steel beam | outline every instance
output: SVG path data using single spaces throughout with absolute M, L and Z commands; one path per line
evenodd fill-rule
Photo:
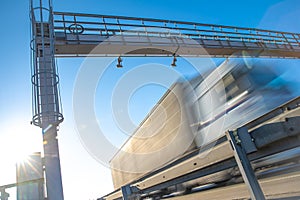
M 43 131 L 45 131 L 43 135 L 44 145 L 44 152 L 45 170 L 46 178 L 47 196 L 47 200 L 62 200 L 64 199 L 63 195 L 63 191 L 61 173 L 60 160 L 58 144 L 57 135 L 57 128 L 58 127 L 54 126 L 50 128 Z
M 47 200 L 63 200 L 63 193 L 58 143 L 57 138 L 57 126 L 63 121 L 63 117 L 60 111 L 60 101 L 58 84 L 59 80 L 55 64 L 54 51 L 54 40 L 53 17 L 52 4 L 51 0 L 31 0 L 30 13 L 32 29 L 32 38 L 31 42 L 32 56 L 32 73 L 33 95 L 33 118 L 32 122 L 33 124 L 42 128 L 44 149 L 45 171 L 46 177 Z
M 246 153 L 245 149 L 243 148 L 242 143 L 239 137 L 238 138 L 239 132 L 243 132 L 245 131 L 241 128 L 242 129 L 237 129 L 237 131 L 227 131 L 226 135 L 232 146 L 234 156 L 240 171 L 250 193 L 251 199 L 254 200 L 264 200 L 265 198 L 261 188 L 257 180 L 254 172 L 251 165 Z M 253 142 L 251 141 L 243 141 L 246 142 Z
M 130 56 L 171 56 L 175 53 L 180 56 L 228 57 L 229 56 L 257 56 L 280 57 L 291 57 L 300 58 L 300 34 L 278 31 L 250 28 L 245 28 L 219 25 L 157 19 L 102 15 L 73 13 L 59 12 L 54 12 L 55 50 L 57 56 L 115 56 L 123 55 Z M 240 53 L 245 50 L 249 53 Z

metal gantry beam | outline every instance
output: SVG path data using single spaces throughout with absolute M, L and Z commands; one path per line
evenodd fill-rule
M 246 28 L 189 22 L 154 19 L 117 16 L 56 12 L 54 12 L 55 46 L 55 52 L 57 56 L 116 56 L 125 54 L 128 56 L 145 56 L 149 55 L 162 56 L 171 56 L 174 54 L 182 56 L 201 56 L 226 57 L 242 51 L 247 51 L 256 56 L 289 57 L 295 57 L 300 58 L 300 34 L 251 28 Z M 244 54 L 238 53 L 239 56 L 248 56 Z

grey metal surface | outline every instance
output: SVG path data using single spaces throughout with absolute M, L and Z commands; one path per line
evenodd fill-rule
M 261 188 L 257 180 L 249 160 L 245 151 L 238 136 L 238 134 L 239 128 L 236 132 L 234 131 L 227 131 L 226 135 L 232 146 L 234 156 L 239 168 L 240 173 L 241 172 L 243 179 L 246 184 L 250 194 L 252 200 L 264 200 L 265 198 Z
M 131 55 L 139 55 L 143 56 L 148 55 L 171 55 L 175 54 L 180 55 L 209 56 L 228 56 L 239 51 L 247 50 L 255 54 L 260 54 L 263 56 L 288 57 L 300 57 L 300 35 L 297 33 L 292 33 L 259 29 L 228 26 L 190 22 L 184 22 L 178 21 L 131 17 L 73 13 L 59 12 L 54 13 L 55 20 L 54 20 L 56 40 L 56 55 L 65 56 L 87 56 L 99 43 L 103 46 L 92 53 L 103 56 L 124 54 Z
M 260 148 L 264 146 L 286 137 L 292 136 L 300 134 L 300 132 L 299 121 L 300 117 L 293 117 L 291 118 L 286 118 L 284 122 L 269 123 L 251 132 L 252 137 L 254 138 L 255 144 L 258 148 Z M 272 133 L 273 134 L 268 134 L 268 133 Z
M 35 125 L 45 129 L 50 124 L 57 125 L 63 121 L 63 117 L 61 113 L 60 103 L 59 88 L 58 86 L 59 80 L 55 63 L 54 52 L 54 37 L 52 17 L 52 8 L 50 4 L 50 0 L 31 0 L 30 16 L 32 28 L 31 43 L 32 74 L 31 81 L 32 79 L 33 99 L 33 118 L 32 123 Z
M 33 98 L 33 118 L 32 122 L 33 124 L 42 128 L 44 149 L 45 171 L 46 176 L 47 200 L 63 200 L 63 193 L 58 145 L 57 136 L 57 126 L 63 121 L 63 117 L 61 113 L 60 102 L 59 89 L 58 85 L 59 81 L 55 64 L 54 51 L 54 36 L 52 8 L 52 4 L 51 0 L 30 0 L 30 16 L 32 28 L 32 38 L 31 42 L 32 56 L 32 76 Z
M 131 190 L 130 186 L 125 186 L 121 187 L 121 188 L 123 199 L 124 200 L 129 200 L 129 195 L 131 195 Z
M 54 126 L 43 132 L 44 151 L 45 169 L 46 178 L 47 200 L 63 200 L 64 198 L 63 193 L 62 180 L 61 173 L 60 160 L 58 144 L 57 135 L 57 128 L 58 127 Z
M 243 128 L 239 128 L 237 133 L 238 135 L 239 140 L 240 138 L 241 145 L 243 148 L 246 154 L 256 152 L 257 150 L 257 149 L 254 142 L 253 143 L 253 139 L 249 133 L 247 127 L 241 127 Z

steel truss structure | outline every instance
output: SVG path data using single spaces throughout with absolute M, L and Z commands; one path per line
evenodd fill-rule
M 300 58 L 300 34 L 259 29 L 217 25 L 156 19 L 101 15 L 58 12 L 53 11 L 51 0 L 30 0 L 30 15 L 32 31 L 31 45 L 32 57 L 33 116 L 32 123 L 41 128 L 43 133 L 46 182 L 48 200 L 63 200 L 63 193 L 57 136 L 58 126 L 63 120 L 59 91 L 59 79 L 55 62 L 55 57 L 102 56 L 200 56 L 225 57 L 233 55 L 240 56 L 259 56 Z
M 96 54 L 96 56 L 106 56 L 110 55 L 115 56 L 126 54 L 126 56 L 141 56 L 154 55 L 159 56 L 176 54 L 180 56 L 205 56 L 220 57 L 229 56 L 237 52 L 242 51 L 254 52 L 262 56 L 289 57 L 300 57 L 300 34 L 251 28 L 243 28 L 228 26 L 177 21 L 142 18 L 85 14 L 72 13 L 54 12 L 54 29 L 56 38 L 55 43 L 56 50 L 55 52 L 57 56 L 84 56 Z M 102 48 L 93 49 L 100 44 Z

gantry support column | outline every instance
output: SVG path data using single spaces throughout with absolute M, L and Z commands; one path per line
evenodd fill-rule
M 31 42 L 32 56 L 32 73 L 33 95 L 33 124 L 42 128 L 43 135 L 44 153 L 47 195 L 47 200 L 63 200 L 63 194 L 60 163 L 57 135 L 58 125 L 64 120 L 60 110 L 60 104 L 59 89 L 58 85 L 59 81 L 55 64 L 54 51 L 54 41 L 53 18 L 52 4 L 51 0 L 31 0 L 31 7 L 30 5 L 31 12 L 32 38 Z

